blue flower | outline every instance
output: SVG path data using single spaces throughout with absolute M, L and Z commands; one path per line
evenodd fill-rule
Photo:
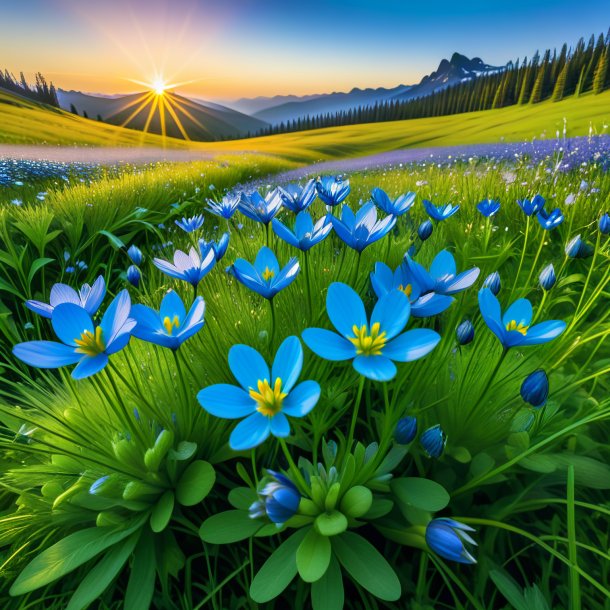
M 223 197 L 221 201 L 217 202 L 210 199 L 207 200 L 207 210 L 214 215 L 230 220 L 238 208 L 241 200 L 241 193 L 229 193 Z
M 392 216 L 387 216 L 381 220 L 377 220 L 377 209 L 373 203 L 369 202 L 361 207 L 355 215 L 347 205 L 343 205 L 341 211 L 341 218 L 331 216 L 330 219 L 337 234 L 342 241 L 351 248 L 361 253 L 368 246 L 382 238 L 392 229 L 396 222 L 396 217 Z
M 417 230 L 418 236 L 421 241 L 426 241 L 431 235 L 433 231 L 433 225 L 431 221 L 427 219 L 420 224 Z
M 405 258 L 409 269 L 416 282 L 420 287 L 423 294 L 431 292 L 442 295 L 452 295 L 460 292 L 470 287 L 476 280 L 480 272 L 479 268 L 475 267 L 461 273 L 457 273 L 455 260 L 452 254 L 448 250 L 443 250 L 435 256 L 428 271 L 420 264 L 415 261 L 407 254 Z
M 183 302 L 175 291 L 170 290 L 163 298 L 158 312 L 147 306 L 139 304 L 132 307 L 131 316 L 138 322 L 131 334 L 137 338 L 164 347 L 176 350 L 188 339 L 198 332 L 204 325 L 205 304 L 203 298 L 199 296 L 194 301 L 187 313 Z
M 303 361 L 303 351 L 299 338 L 292 336 L 284 340 L 276 354 L 271 371 L 262 356 L 254 349 L 245 345 L 235 345 L 230 349 L 228 360 L 231 371 L 241 387 L 227 384 L 217 384 L 203 389 L 197 394 L 198 401 L 207 412 L 217 417 L 231 419 L 243 419 L 231 433 L 229 444 L 232 449 L 239 451 L 253 448 L 264 442 L 270 434 L 283 439 L 291 433 L 287 416 L 300 418 L 308 414 L 317 404 L 320 394 L 320 385 L 314 381 L 304 381 L 295 386 L 302 369 Z
M 180 220 L 176 220 L 174 223 L 184 231 L 188 233 L 194 232 L 198 230 L 203 226 L 204 220 L 204 216 L 200 214 L 189 218 L 184 217 Z
M 131 245 L 127 252 L 130 259 L 134 265 L 141 265 L 143 259 L 143 255 L 140 249 L 136 245 Z
M 139 268 L 135 265 L 130 265 L 126 272 L 127 281 L 136 288 L 138 288 L 140 284 L 141 278 L 141 273 Z
M 394 438 L 397 443 L 406 445 L 412 442 L 416 436 L 418 427 L 417 420 L 415 417 L 407 416 L 399 420 L 394 431 Z
M 225 232 L 218 241 L 207 241 L 201 237 L 198 241 L 198 245 L 203 257 L 209 248 L 212 248 L 216 262 L 220 261 L 225 254 L 228 248 L 230 236 L 228 232 Z
M 428 547 L 434 552 L 440 556 L 451 561 L 468 564 L 475 564 L 476 560 L 469 551 L 465 545 L 465 543 L 476 546 L 478 545 L 467 532 L 472 532 L 476 530 L 468 526 L 449 518 L 437 518 L 429 522 L 426 528 L 425 537 Z
M 243 193 L 240 201 L 239 208 L 242 213 L 249 218 L 257 222 L 260 222 L 266 225 L 274 218 L 281 208 L 282 204 L 282 198 L 277 188 L 267 194 L 264 199 L 256 190 L 248 194 Z
M 580 235 L 578 235 L 573 238 L 566 244 L 565 251 L 566 255 L 570 258 L 586 258 L 590 257 L 593 253 L 593 247 L 582 239 Z
M 543 229 L 547 230 L 551 230 L 557 227 L 564 221 L 564 217 L 560 209 L 556 208 L 548 213 L 543 207 L 537 214 L 537 218 L 539 222 Z
M 272 222 L 273 231 L 278 237 L 294 247 L 306 252 L 315 245 L 327 237 L 332 228 L 332 224 L 327 215 L 322 217 L 314 225 L 309 211 L 301 211 L 296 215 L 295 228 L 293 232 L 275 217 Z
M 600 217 L 599 222 L 599 229 L 602 234 L 606 235 L 610 233 L 610 214 L 609 216 L 607 212 Z
M 267 299 L 272 299 L 275 295 L 293 282 L 300 271 L 300 267 L 296 257 L 291 258 L 282 270 L 274 253 L 264 245 L 259 251 L 253 265 L 240 257 L 228 270 L 238 281 Z
M 423 432 L 420 438 L 420 443 L 427 456 L 431 458 L 437 458 L 441 456 L 446 445 L 447 437 L 439 424 L 429 428 Z
M 489 288 L 494 296 L 498 294 L 501 288 L 501 279 L 498 271 L 495 271 L 486 277 L 483 283 L 483 288 Z
M 459 345 L 467 345 L 473 341 L 475 332 L 473 324 L 470 320 L 465 320 L 456 328 L 456 337 Z
M 479 292 L 478 298 L 481 313 L 488 327 L 498 338 L 505 349 L 512 347 L 542 344 L 554 339 L 562 333 L 566 327 L 565 322 L 557 320 L 545 321 L 530 327 L 533 315 L 531 302 L 526 299 L 517 299 L 506 311 L 502 316 L 500 304 L 489 288 L 482 288 Z
M 531 201 L 528 199 L 518 200 L 517 202 L 521 209 L 527 216 L 531 216 L 538 213 L 542 209 L 543 209 L 545 204 L 545 200 L 541 195 L 536 195 Z
M 103 277 L 99 276 L 92 285 L 84 284 L 78 292 L 66 284 L 58 283 L 53 286 L 50 293 L 50 304 L 28 299 L 25 304 L 27 308 L 45 318 L 51 319 L 54 308 L 63 303 L 71 303 L 82 307 L 90 316 L 94 316 L 97 312 L 105 296 L 106 290 L 105 282 Z
M 549 382 L 548 377 L 545 371 L 540 368 L 529 375 L 523 382 L 520 389 L 520 394 L 524 401 L 536 408 L 542 407 L 546 402 L 549 391 Z
M 344 179 L 339 176 L 326 176 L 317 179 L 316 188 L 319 197 L 327 206 L 335 206 L 342 202 L 350 193 L 350 184 L 349 179 Z
M 496 214 L 500 209 L 500 204 L 498 201 L 487 199 L 481 201 L 476 207 L 483 216 L 489 218 Z
M 123 349 L 128 343 L 136 321 L 130 318 L 131 302 L 127 290 L 123 290 L 114 299 L 103 316 L 99 326 L 95 326 L 89 313 L 83 308 L 73 303 L 65 302 L 56 306 L 52 313 L 51 320 L 55 333 L 62 343 L 51 341 L 35 341 L 20 343 L 14 346 L 13 352 L 15 356 L 27 364 L 39 368 L 57 368 L 73 364 L 77 364 L 72 373 L 72 378 L 81 379 L 97 373 L 107 365 L 109 356 Z
M 428 215 L 435 220 L 439 222 L 445 220 L 455 214 L 459 210 L 460 206 L 458 205 L 454 206 L 451 204 L 447 204 L 443 206 L 436 206 L 428 200 L 424 199 L 423 204 Z
M 316 188 L 316 183 L 314 179 L 310 179 L 303 187 L 297 184 L 291 184 L 284 187 L 279 187 L 279 192 L 284 206 L 291 210 L 296 214 L 308 208 L 315 199 L 317 195 Z
M 333 361 L 353 360 L 353 365 L 357 372 L 370 379 L 381 381 L 388 381 L 396 375 L 396 367 L 393 361 L 406 362 L 418 359 L 428 354 L 440 341 L 440 337 L 436 332 L 426 329 L 415 329 L 400 334 L 406 326 L 410 312 L 409 300 L 402 291 L 393 290 L 379 299 L 374 308 L 369 321 L 361 298 L 351 287 L 342 283 L 332 283 L 328 289 L 326 301 L 328 316 L 339 334 L 322 328 L 310 328 L 303 331 L 302 336 L 307 346 L 320 357 Z
M 551 262 L 549 265 L 544 268 L 541 272 L 539 276 L 539 282 L 543 290 L 547 291 L 552 289 L 556 282 L 556 277 L 553 265 Z
M 251 518 L 258 518 L 265 515 L 274 523 L 281 525 L 295 515 L 298 510 L 301 496 L 297 488 L 291 480 L 286 476 L 272 470 L 266 471 L 271 475 L 272 480 L 266 484 L 259 493 L 261 500 L 256 502 L 251 505 L 249 510 Z
M 207 251 L 200 254 L 195 248 L 191 247 L 188 254 L 180 250 L 175 251 L 173 259 L 173 264 L 167 261 L 157 258 L 153 260 L 154 265 L 165 274 L 173 278 L 185 281 L 196 287 L 206 274 L 214 267 L 216 261 L 214 249 L 211 246 Z
M 446 310 L 452 303 L 454 299 L 452 297 L 431 292 L 423 294 L 420 286 L 411 272 L 407 263 L 405 261 L 393 272 L 385 263 L 379 262 L 375 264 L 374 272 L 370 275 L 372 287 L 377 297 L 381 298 L 393 290 L 400 290 L 408 297 L 411 307 L 411 314 L 415 317 L 428 317 L 436 315 Z
M 399 196 L 393 201 L 390 198 L 385 191 L 379 188 L 374 188 L 371 194 L 371 198 L 375 205 L 384 212 L 389 215 L 399 216 L 404 214 L 409 211 L 415 201 L 416 193 L 412 192 L 408 192 Z

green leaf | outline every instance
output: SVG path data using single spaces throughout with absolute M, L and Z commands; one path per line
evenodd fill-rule
M 332 539 L 332 548 L 340 562 L 353 580 L 372 594 L 380 599 L 387 601 L 397 601 L 401 595 L 401 586 L 397 576 L 393 569 L 383 556 L 379 553 L 375 547 L 359 535 L 346 530 L 342 535 Z
M 449 503 L 450 497 L 447 491 L 439 484 L 430 480 L 418 477 L 395 478 L 391 483 L 391 487 L 392 491 L 400 502 L 404 503 L 429 512 L 436 512 L 445 508 Z
M 573 465 L 575 473 L 575 484 L 578 486 L 583 486 L 595 489 L 605 490 L 610 489 L 610 466 L 604 463 L 589 457 L 567 453 L 555 454 L 554 458 L 559 466 L 567 469 L 568 466 Z
M 153 509 L 150 519 L 150 525 L 153 532 L 158 533 L 163 531 L 169 523 L 171 519 L 174 507 L 174 493 L 168 489 L 161 497 Z
M 188 459 L 193 456 L 196 451 L 197 447 L 197 443 L 193 442 L 185 441 L 181 441 L 175 450 L 173 448 L 169 450 L 168 455 L 168 459 L 171 459 L 179 461 L 183 461 Z
M 317 516 L 315 522 L 315 527 L 322 536 L 335 536 L 344 532 L 348 526 L 348 520 L 344 514 L 336 510 L 329 513 L 322 513 Z
M 264 603 L 273 599 L 283 592 L 297 574 L 296 552 L 307 531 L 301 528 L 279 546 L 266 561 L 253 579 L 250 589 L 250 595 L 255 602 Z
M 176 498 L 179 504 L 186 506 L 192 506 L 201 502 L 208 494 L 214 485 L 215 479 L 215 470 L 207 461 L 197 460 L 188 465 L 181 477 L 176 487 Z
M 312 605 L 314 610 L 342 610 L 344 606 L 344 590 L 340 566 L 334 555 L 331 555 L 330 563 L 326 572 L 322 578 L 312 583 L 311 592 Z
M 247 487 L 237 487 L 239 488 L 234 488 L 229 491 L 228 498 L 229 503 L 235 508 L 247 511 L 252 504 L 257 501 L 258 497 L 256 493 L 251 489 Z
M 87 574 L 81 581 L 70 600 L 66 610 L 81 610 L 88 607 L 94 601 L 99 598 L 120 572 L 134 549 L 141 533 L 139 530 L 126 539 L 114 545 L 95 566 Z
M 28 276 L 28 284 L 32 283 L 34 277 L 39 270 L 46 265 L 54 261 L 56 259 L 48 258 L 37 258 L 32 264 L 29 271 Z
M 93 527 L 78 531 L 62 539 L 38 555 L 27 565 L 14 582 L 10 590 L 11 596 L 19 596 L 44 586 L 64 576 L 88 561 L 109 547 L 126 538 L 143 524 L 143 520 L 139 518 L 136 523 L 129 528 L 121 530 Z
M 527 605 L 520 588 L 516 582 L 506 573 L 498 570 L 491 570 L 488 574 L 500 592 L 515 610 L 531 610 Z
M 250 537 L 262 527 L 263 523 L 255 519 L 251 519 L 246 511 L 240 510 L 229 510 L 209 517 L 200 527 L 199 534 L 203 541 L 214 544 L 227 544 L 240 541 Z
M 327 569 L 330 561 L 331 553 L 331 545 L 328 537 L 320 536 L 312 526 L 309 530 L 298 548 L 296 555 L 296 563 L 299 574 L 304 581 L 312 583 L 318 580 L 323 576 Z
M 116 236 L 112 233 L 106 230 L 101 230 L 97 233 L 106 237 L 107 237 L 111 245 L 116 249 L 125 248 L 125 245 L 121 239 Z
M 155 550 L 151 534 L 145 533 L 140 539 L 135 551 L 131 572 L 125 595 L 124 607 L 129 610 L 148 610 L 152 601 L 156 576 L 156 561 Z

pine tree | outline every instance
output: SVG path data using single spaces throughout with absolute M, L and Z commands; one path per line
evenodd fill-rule
M 610 47 L 606 47 L 604 51 L 600 56 L 595 71 L 593 83 L 593 94 L 600 94 L 606 87 L 608 72 L 609 57 L 608 56 Z
M 568 63 L 565 63 L 562 69 L 557 78 L 553 91 L 551 98 L 553 102 L 557 102 L 563 99 L 565 92 L 567 73 L 568 75 Z

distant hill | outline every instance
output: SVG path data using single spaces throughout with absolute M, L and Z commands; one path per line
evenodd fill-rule
M 267 125 L 263 120 L 255 118 L 217 104 L 191 100 L 168 91 L 163 96 L 171 102 L 175 112 L 190 139 L 195 140 L 214 140 L 241 137 L 259 130 Z M 89 118 L 94 120 L 100 116 L 104 122 L 120 126 L 127 122 L 125 126 L 135 129 L 144 130 L 152 104 L 140 108 L 139 99 L 143 99 L 143 94 L 134 94 L 117 97 L 105 97 L 91 95 L 76 91 L 67 91 L 59 89 L 58 96 L 60 107 L 68 111 L 73 105 L 81 116 L 85 111 Z M 183 139 L 183 135 L 170 112 L 165 112 L 166 135 Z M 157 109 L 152 117 L 147 132 L 158 134 L 162 133 L 161 120 Z
M 258 104 L 271 104 L 261 110 L 254 112 L 254 116 L 273 125 L 305 117 L 350 110 L 363 106 L 372 106 L 376 103 L 396 100 L 402 101 L 425 96 L 457 83 L 475 79 L 480 76 L 504 71 L 506 66 L 493 66 L 486 64 L 479 58 L 470 59 L 458 53 L 454 53 L 450 60 L 443 59 L 436 70 L 422 79 L 419 84 L 411 86 L 403 85 L 392 88 L 361 89 L 356 88 L 347 93 L 334 93 L 298 98 L 294 96 L 283 96 L 290 99 L 279 104 L 273 103 L 282 97 L 272 98 L 255 98 L 251 100 L 243 99 L 238 101 L 241 108 L 254 107 Z

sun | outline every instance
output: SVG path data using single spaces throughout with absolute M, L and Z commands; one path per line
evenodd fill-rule
M 154 80 L 151 87 L 155 94 L 161 96 L 159 95 L 163 95 L 167 88 L 167 84 L 160 78 Z

